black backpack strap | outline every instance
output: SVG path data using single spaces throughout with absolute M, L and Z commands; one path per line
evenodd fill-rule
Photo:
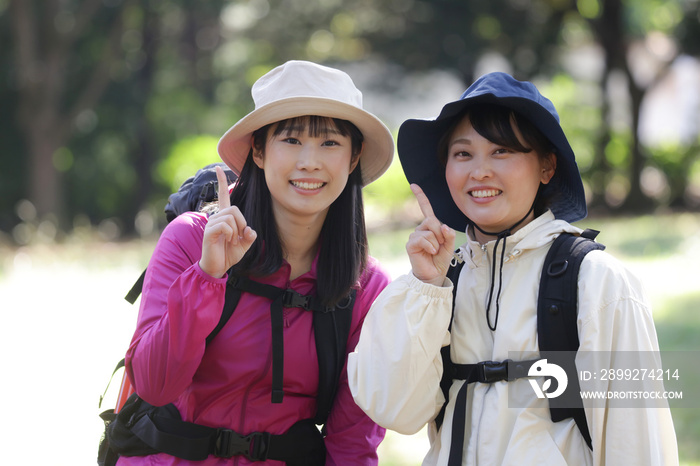
M 316 424 L 325 424 L 332 407 L 335 397 L 339 380 L 344 366 L 347 353 L 347 343 L 350 331 L 353 309 L 357 290 L 352 289 L 350 295 L 334 307 L 315 311 L 313 317 L 314 335 L 319 367 L 319 386 L 317 396 L 317 410 L 315 418 Z
M 564 233 L 558 236 L 551 246 L 545 259 L 540 281 L 538 300 L 538 340 L 541 355 L 557 359 L 557 363 L 569 372 L 569 386 L 572 393 L 581 393 L 573 359 L 579 347 L 577 320 L 578 308 L 578 274 L 581 263 L 586 254 L 594 250 L 603 250 L 605 246 L 593 240 L 599 232 L 592 230 L 585 230 L 580 236 Z M 562 397 L 549 399 L 552 422 L 557 422 L 572 417 L 576 423 L 590 449 L 592 446 L 591 438 L 583 409 L 583 402 L 579 396 L 571 399 Z M 577 406 L 571 407 L 572 401 Z
M 270 306 L 271 320 L 272 364 L 272 384 L 271 403 L 282 403 L 284 394 L 283 387 L 284 357 L 284 326 L 283 307 L 301 307 L 308 306 L 310 298 L 300 294 L 291 289 L 287 290 L 271 285 L 258 282 L 247 278 L 230 274 L 228 286 L 260 296 L 266 297 L 272 301 Z
M 120 369 L 125 367 L 125 358 L 122 358 L 117 364 L 114 369 L 112 374 L 111 375 L 106 388 L 102 395 L 100 397 L 99 401 L 98 408 L 100 408 L 110 386 L 114 376 L 117 372 Z
M 134 304 L 141 293 L 143 286 L 146 272 L 145 268 L 125 297 L 125 300 L 131 304 Z
M 438 431 L 443 423 L 446 408 L 448 401 L 450 388 L 453 380 L 454 364 L 451 359 L 450 352 L 450 345 L 441 348 L 441 355 L 443 366 L 443 372 L 440 383 L 440 387 L 444 397 L 445 401 L 435 420 Z M 451 264 L 447 272 L 447 276 L 453 284 L 452 314 L 448 328 L 450 331 L 454 317 L 455 305 L 457 289 L 457 285 L 460 273 L 464 265 L 463 261 Z
M 208 427 L 182 420 L 176 407 L 172 404 L 156 407 L 149 404 L 133 394 L 108 429 L 111 445 L 117 453 L 123 456 L 143 456 L 161 452 L 190 461 L 201 461 L 212 455 L 222 458 L 231 458 L 235 456 L 243 456 L 252 461 L 278 460 L 285 461 L 289 464 L 321 465 L 325 463 L 325 446 L 323 438 L 311 419 L 302 420 L 296 423 L 284 434 L 276 435 L 265 432 L 255 432 L 245 436 L 229 429 Z
M 346 348 L 348 340 L 355 297 L 355 290 L 352 290 L 350 296 L 333 308 L 328 308 L 322 305 L 316 296 L 303 295 L 291 289 L 283 289 L 272 285 L 261 283 L 251 279 L 230 274 L 227 290 L 226 305 L 217 329 L 223 327 L 233 311 L 242 291 L 265 297 L 271 300 L 272 361 L 272 403 L 281 403 L 283 399 L 284 344 L 283 335 L 283 307 L 301 308 L 314 312 L 313 319 L 314 333 L 319 365 L 319 386 L 317 396 L 317 413 L 315 418 L 319 424 L 324 424 L 331 409 L 346 356 Z
M 207 346 L 211 342 L 214 337 L 219 333 L 231 317 L 240 300 L 242 292 L 240 288 L 233 285 L 232 280 L 228 280 L 225 292 L 225 298 L 223 310 L 217 325 L 208 336 L 206 339 Z

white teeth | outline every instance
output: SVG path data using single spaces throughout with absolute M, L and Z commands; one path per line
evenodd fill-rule
M 306 190 L 313 190 L 321 188 L 324 184 L 325 183 L 311 183 L 305 182 L 291 181 L 291 182 L 295 187 Z
M 494 197 L 500 194 L 500 192 L 501 191 L 492 189 L 493 190 L 481 190 L 471 191 L 471 195 L 476 198 Z

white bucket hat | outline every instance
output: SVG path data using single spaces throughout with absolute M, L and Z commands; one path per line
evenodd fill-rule
M 361 156 L 362 177 L 364 186 L 371 183 L 387 170 L 391 163 L 394 153 L 393 137 L 387 127 L 376 117 L 362 108 L 362 95 L 348 75 L 342 71 L 305 61 L 289 61 L 275 68 L 254 82 L 251 93 L 255 104 L 255 109 L 235 124 L 223 135 L 218 144 L 218 151 L 221 159 L 235 172 L 239 175 L 251 149 L 252 133 L 263 126 L 279 121 L 300 116 L 313 115 L 347 120 L 354 124 L 364 135 L 364 147 Z

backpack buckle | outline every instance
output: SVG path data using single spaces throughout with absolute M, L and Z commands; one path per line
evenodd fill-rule
M 218 429 L 215 441 L 215 445 L 214 456 L 222 458 L 230 458 L 237 455 L 241 455 L 252 461 L 265 461 L 267 458 L 269 444 L 270 434 L 266 432 L 256 432 L 243 436 L 229 429 Z
M 511 360 L 505 360 L 500 362 L 492 361 L 483 361 L 478 363 L 479 369 L 479 375 L 483 382 L 484 383 L 493 383 L 499 381 L 505 381 L 509 380 L 508 375 L 508 362 Z
M 283 307 L 290 308 L 302 308 L 306 310 L 310 310 L 310 305 L 311 297 L 307 295 L 303 295 L 291 289 L 287 289 L 284 293 L 283 298 Z

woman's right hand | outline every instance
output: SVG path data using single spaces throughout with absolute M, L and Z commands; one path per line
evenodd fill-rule
M 223 277 L 228 269 L 240 261 L 257 237 L 256 232 L 248 226 L 245 218 L 237 206 L 231 206 L 227 180 L 223 170 L 217 165 L 216 169 L 218 185 L 218 193 L 219 211 L 209 217 L 204 233 L 202 247 L 202 256 L 199 264 L 201 269 L 212 277 L 219 278 Z
M 406 247 L 414 276 L 424 282 L 439 286 L 443 285 L 453 255 L 455 238 L 455 231 L 438 220 L 427 197 L 419 186 L 411 183 L 411 189 L 417 200 L 420 208 L 425 218 L 422 222 L 409 237 Z

